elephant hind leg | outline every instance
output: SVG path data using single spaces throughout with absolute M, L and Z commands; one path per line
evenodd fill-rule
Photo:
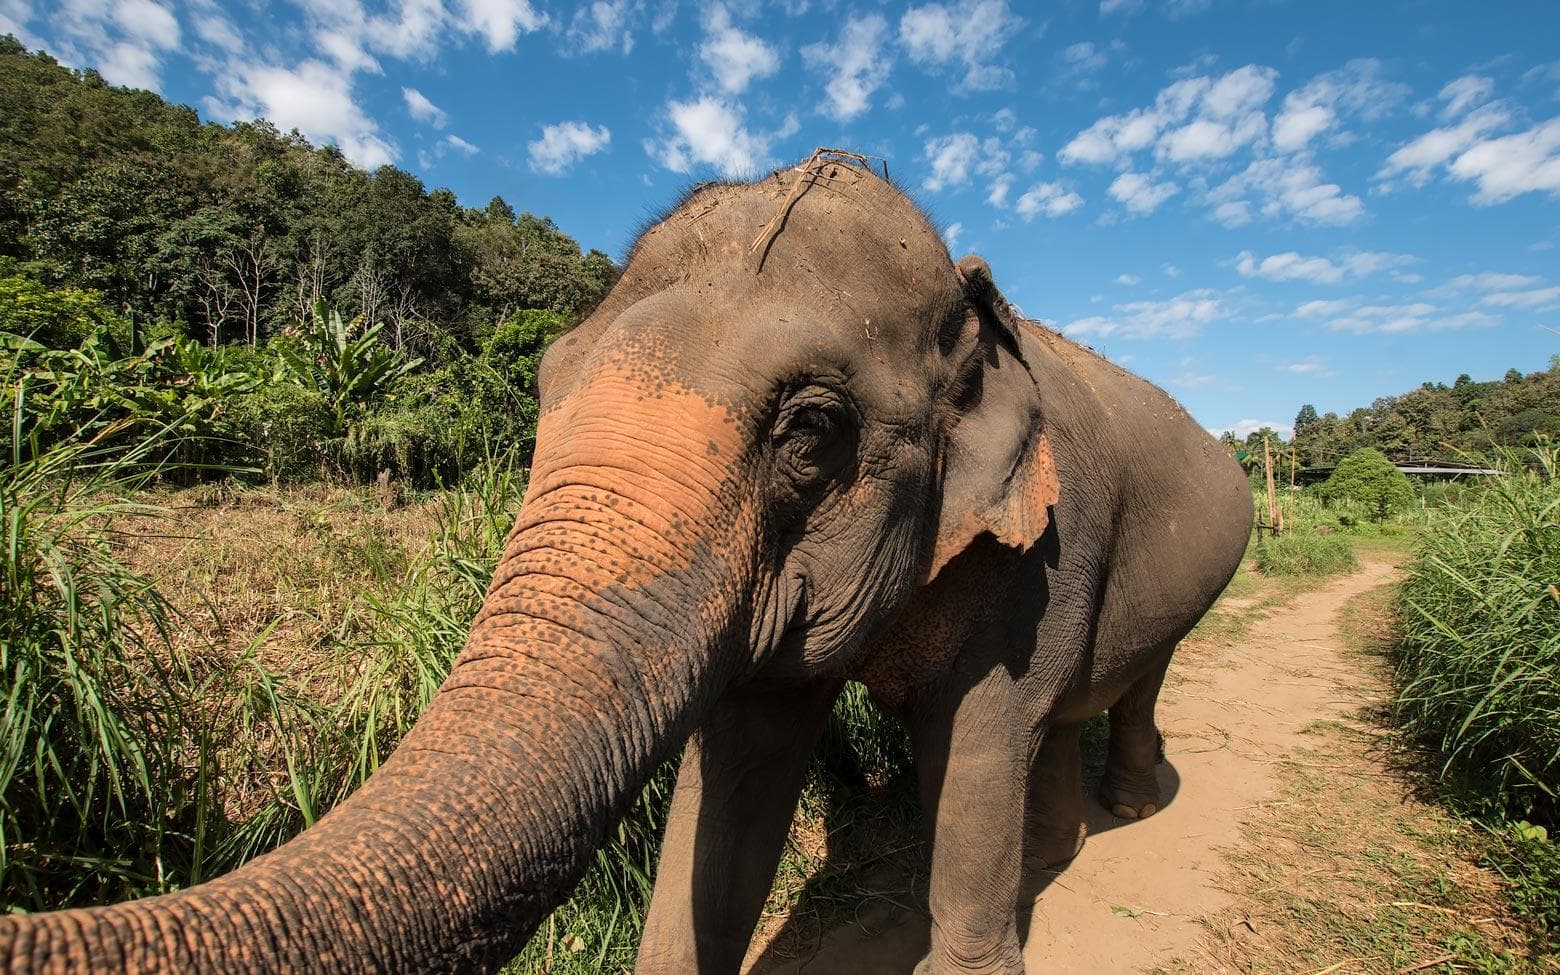
M 1054 867 L 1072 859 L 1082 848 L 1085 830 L 1085 818 L 1080 741 L 1081 724 L 1049 728 L 1045 733 L 1029 774 L 1026 807 L 1025 866 L 1032 871 Z
M 1118 817 L 1128 819 L 1148 818 L 1162 806 L 1156 767 L 1164 760 L 1163 741 L 1155 722 L 1155 707 L 1175 644 L 1171 643 L 1154 654 L 1155 662 L 1109 709 L 1110 736 L 1108 757 L 1100 792 L 1102 804 Z

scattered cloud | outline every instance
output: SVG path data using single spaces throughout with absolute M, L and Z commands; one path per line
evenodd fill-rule
M 244 67 L 237 74 L 224 76 L 218 79 L 218 88 L 230 101 L 207 104 L 221 115 L 235 119 L 266 117 L 284 131 L 296 129 L 315 142 L 335 143 L 351 161 L 370 169 L 395 162 L 399 154 L 395 146 L 382 135 L 376 122 L 365 113 L 354 97 L 351 72 L 310 58 L 293 68 L 260 64 Z
M 1361 334 L 1370 332 L 1397 333 L 1493 326 L 1501 320 L 1496 316 L 1475 310 L 1447 314 L 1434 304 L 1422 301 L 1393 304 L 1370 304 L 1345 309 L 1343 313 L 1325 323 L 1328 330 L 1347 331 Z
M 541 137 L 527 144 L 529 163 L 533 171 L 556 176 L 564 174 L 582 159 L 606 149 L 610 145 L 611 133 L 605 125 L 594 127 L 583 121 L 566 121 L 544 126 Z
M 1236 226 L 1249 219 L 1253 209 L 1270 219 L 1289 217 L 1304 223 L 1328 226 L 1340 226 L 1352 223 L 1364 215 L 1364 206 L 1359 197 L 1344 193 L 1338 184 L 1325 182 L 1319 167 L 1302 157 L 1286 158 L 1272 157 L 1255 160 L 1242 171 L 1208 193 L 1207 198 L 1214 206 L 1212 215 L 1228 226 Z M 1259 202 L 1246 201 L 1246 196 L 1255 196 Z
M 1363 251 L 1348 252 L 1336 261 L 1320 256 L 1305 256 L 1293 251 L 1280 253 L 1259 259 L 1251 251 L 1242 251 L 1235 260 L 1236 269 L 1243 277 L 1258 277 L 1273 281 L 1304 281 L 1323 284 L 1338 284 L 1348 278 L 1357 279 L 1379 272 L 1415 263 L 1418 259 L 1412 256 L 1385 252 Z
M 1109 316 L 1092 316 L 1071 322 L 1061 330 L 1067 335 L 1076 338 L 1102 338 L 1114 336 L 1135 339 L 1170 338 L 1177 339 L 1194 336 L 1210 323 L 1229 316 L 1230 312 L 1221 296 L 1211 289 L 1196 289 L 1163 301 L 1137 301 L 1112 306 L 1116 314 Z
M 480 150 L 477 146 L 455 134 L 451 133 L 446 135 L 443 141 L 448 147 L 468 156 L 477 154 Z
M 824 87 L 828 101 L 823 113 L 839 122 L 850 122 L 870 108 L 872 96 L 886 81 L 892 65 L 892 57 L 887 53 L 888 23 L 882 16 L 874 13 L 849 18 L 842 27 L 838 40 L 833 44 L 818 42 L 802 49 L 803 61 L 812 69 L 826 72 L 829 79 Z
M 490 53 L 495 53 L 512 50 L 520 33 L 530 33 L 541 29 L 547 22 L 546 16 L 536 11 L 528 0 L 457 0 L 459 16 L 448 18 L 449 24 L 465 30 L 469 33 L 482 36 Z M 406 4 L 402 10 L 410 10 L 419 4 Z M 439 4 L 426 4 L 430 9 L 437 9 Z
M 1481 300 L 1483 304 L 1497 306 L 1527 308 L 1546 310 L 1560 306 L 1560 286 L 1518 291 L 1497 291 L 1484 295 Z
M 741 94 L 753 80 L 766 78 L 775 74 L 780 68 L 780 55 L 775 47 L 734 25 L 725 6 L 717 4 L 708 10 L 704 22 L 706 38 L 699 47 L 700 59 L 711 73 L 719 89 L 728 94 Z
M 923 157 L 930 164 L 931 172 L 922 182 L 922 188 L 936 193 L 950 186 L 958 186 L 968 183 L 971 171 L 977 160 L 979 145 L 978 139 L 972 133 L 962 132 L 933 138 L 926 143 L 923 152 Z
M 1353 116 L 1368 121 L 1379 119 L 1404 101 L 1410 93 L 1408 86 L 1383 79 L 1381 62 L 1371 59 L 1355 59 L 1337 70 L 1321 74 L 1302 87 L 1286 95 L 1282 109 L 1273 120 L 1272 137 L 1274 147 L 1281 152 L 1299 151 L 1336 129 L 1346 117 Z
M 1237 439 L 1245 440 L 1248 436 L 1265 428 L 1270 429 L 1283 438 L 1290 438 L 1293 434 L 1292 425 L 1281 421 L 1244 418 L 1233 423 L 1205 428 L 1217 439 L 1226 433 L 1232 433 Z
M 1275 367 L 1276 370 L 1292 374 L 1317 378 L 1329 378 L 1336 375 L 1335 371 L 1330 368 L 1322 357 L 1313 355 L 1299 361 L 1282 363 Z
M 631 53 L 634 45 L 633 20 L 642 5 L 637 0 L 597 0 L 588 5 L 577 8 L 564 35 L 569 44 L 563 49 L 567 52 L 595 53 L 615 50 L 624 55 Z
M 957 247 L 957 243 L 963 232 L 964 228 L 962 222 L 954 222 L 946 227 L 943 231 L 942 235 L 947 247 L 951 250 Z
M 1141 282 L 1141 277 L 1126 273 L 1122 273 L 1114 279 L 1115 283 L 1126 286 L 1135 286 Z
M 428 124 L 437 129 L 443 128 L 448 123 L 448 115 L 418 90 L 403 86 L 402 95 L 409 112 L 414 119 Z
M 1036 215 L 1043 215 L 1052 218 L 1063 216 L 1080 208 L 1084 203 L 1083 198 L 1076 193 L 1065 189 L 1061 184 L 1052 182 L 1041 182 L 1034 185 L 1017 199 L 1014 209 L 1016 213 L 1026 221 L 1032 220 Z
M 1015 35 L 1024 22 L 1009 10 L 1007 0 L 956 0 L 948 4 L 930 3 L 910 8 L 900 19 L 899 38 L 911 60 L 924 67 L 954 67 L 964 70 L 959 86 L 967 90 L 988 90 L 1002 87 L 1012 80 L 1012 71 L 991 62 L 1008 38 Z
M 742 107 L 709 94 L 687 102 L 673 101 L 668 104 L 666 120 L 671 124 L 672 133 L 660 139 L 648 139 L 643 143 L 646 152 L 666 168 L 676 172 L 690 172 L 697 166 L 710 166 L 726 179 L 750 176 L 771 162 L 770 150 L 773 143 L 794 134 L 799 126 L 795 116 L 788 117 L 780 129 L 767 133 L 753 130 L 746 127 Z
M 1489 100 L 1494 93 L 1494 80 L 1488 77 L 1470 74 L 1459 77 L 1445 85 L 1439 93 L 1439 97 L 1446 102 L 1440 113 L 1441 119 L 1450 119 L 1461 115 L 1468 110 Z
M 1169 181 L 1155 183 L 1147 176 L 1134 172 L 1120 174 L 1111 184 L 1108 193 L 1134 215 L 1146 215 L 1152 213 L 1159 205 L 1179 191 L 1179 185 Z

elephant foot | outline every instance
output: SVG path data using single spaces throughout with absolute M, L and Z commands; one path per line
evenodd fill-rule
M 1102 805 L 1118 818 L 1132 820 L 1145 819 L 1155 814 L 1160 809 L 1160 797 L 1157 779 L 1151 769 L 1146 773 L 1135 776 L 1113 775 L 1108 771 L 1099 796 Z
M 1025 975 L 1021 949 L 1015 940 L 1010 949 L 1002 951 L 998 957 L 972 963 L 929 954 L 914 968 L 914 975 Z
M 1151 816 L 1159 809 L 1155 803 L 1146 803 L 1138 807 L 1134 807 L 1126 804 L 1117 802 L 1110 804 L 1109 808 L 1113 815 L 1125 819 L 1143 819 Z

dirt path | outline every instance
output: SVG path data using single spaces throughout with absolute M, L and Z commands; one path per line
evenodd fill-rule
M 1229 907 L 1234 898 L 1215 883 L 1223 863 L 1219 850 L 1241 843 L 1241 825 L 1277 789 L 1276 765 L 1307 741 L 1304 731 L 1318 722 L 1343 719 L 1380 692 L 1345 655 L 1339 629 L 1340 610 L 1352 597 L 1393 580 L 1394 566 L 1378 559 L 1366 561 L 1362 570 L 1263 614 L 1251 612 L 1252 597 L 1228 600 L 1218 611 L 1256 619 L 1236 643 L 1205 637 L 1190 640 L 1180 650 L 1160 702 L 1159 721 L 1166 738 L 1168 762 L 1160 768 L 1168 803 L 1158 815 L 1141 822 L 1123 822 L 1091 802 L 1089 837 L 1080 856 L 1060 872 L 1045 878 L 1028 924 L 1025 959 L 1030 971 L 1058 975 L 1108 975 L 1145 972 L 1178 957 L 1195 956 L 1204 930 L 1199 919 Z M 923 914 L 883 907 L 826 936 L 815 955 L 754 971 L 824 975 L 908 973 L 926 947 L 927 923 Z

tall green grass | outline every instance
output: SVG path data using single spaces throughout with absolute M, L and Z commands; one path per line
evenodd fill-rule
M 1528 454 L 1504 454 L 1505 477 L 1492 478 L 1485 490 L 1452 499 L 1422 538 L 1400 595 L 1402 641 L 1397 660 L 1396 712 L 1408 729 L 1442 755 L 1441 774 L 1509 815 L 1555 825 L 1560 818 L 1560 466 L 1560 450 L 1544 446 Z
M 1278 537 L 1271 537 L 1258 544 L 1256 551 L 1256 564 L 1259 571 L 1268 576 L 1300 576 L 1323 577 L 1357 570 L 1359 565 L 1350 542 L 1337 534 L 1323 534 L 1300 531 L 1290 531 Z

